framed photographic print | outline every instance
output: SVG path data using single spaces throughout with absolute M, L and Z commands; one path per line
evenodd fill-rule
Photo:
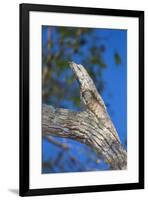
M 144 11 L 139 11 L 78 7 L 45 5 L 25 4 L 21 4 L 20 9 L 20 196 L 91 192 L 117 190 L 144 189 Z

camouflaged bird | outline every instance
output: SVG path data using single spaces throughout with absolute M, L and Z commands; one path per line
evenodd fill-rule
M 80 95 L 81 101 L 83 105 L 86 109 L 94 115 L 102 124 L 103 122 L 104 127 L 110 131 L 116 142 L 120 143 L 120 140 L 116 130 L 107 112 L 107 110 L 103 100 L 98 92 L 94 83 L 85 69 L 82 65 L 74 63 L 75 62 L 69 62 L 70 66 L 74 73 L 76 78 L 80 85 Z

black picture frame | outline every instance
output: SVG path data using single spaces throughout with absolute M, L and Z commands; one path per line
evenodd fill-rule
M 80 193 L 88 192 L 111 191 L 119 190 L 144 189 L 144 11 L 122 10 L 110 9 L 79 7 L 62 6 L 52 5 L 23 4 L 20 4 L 20 144 L 19 148 L 20 154 L 20 171 L 19 178 L 20 176 L 19 185 L 19 192 L 20 196 L 46 195 L 57 194 Z M 50 12 L 54 12 L 82 14 L 96 15 L 115 16 L 133 17 L 137 17 L 139 21 L 139 84 L 139 181 L 135 183 L 119 184 L 107 185 L 79 186 L 73 187 L 51 188 L 39 189 L 41 188 L 34 189 L 30 189 L 29 184 L 29 129 L 29 109 L 31 105 L 29 103 L 29 11 Z

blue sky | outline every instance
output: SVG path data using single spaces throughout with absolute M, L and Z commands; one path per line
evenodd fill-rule
M 102 44 L 105 46 L 105 52 L 102 56 L 107 66 L 103 71 L 102 76 L 105 86 L 105 88 L 103 91 L 102 96 L 104 100 L 107 105 L 108 112 L 116 128 L 120 138 L 122 144 L 124 145 L 127 138 L 127 30 L 103 29 L 95 29 L 93 34 L 97 37 L 102 38 L 101 41 L 96 39 L 95 43 L 99 45 Z M 44 159 L 54 159 L 54 156 L 61 150 L 55 149 L 53 145 L 48 143 L 47 141 L 43 141 L 43 151 Z M 78 110 L 69 100 L 63 99 L 61 103 L 64 107 L 71 109 Z M 42 45 L 46 44 L 47 40 L 47 31 L 46 27 L 43 27 L 42 38 Z M 87 55 L 87 49 L 92 42 L 92 38 L 88 35 L 87 41 L 88 41 L 87 45 L 84 47 L 83 52 Z M 71 145 L 72 145 L 71 154 L 76 155 L 76 150 L 75 146 L 78 145 L 76 141 L 70 141 Z M 121 62 L 118 66 L 115 62 L 114 55 L 117 51 L 121 58 Z M 60 78 L 64 81 L 71 72 L 69 67 Z M 72 60 L 78 63 L 81 62 L 81 56 L 77 55 L 73 55 Z M 81 155 L 77 155 L 80 160 L 86 162 L 86 158 Z M 54 35 L 53 38 L 54 40 L 58 39 L 58 36 Z M 102 169 L 107 167 L 105 164 L 102 164 Z M 71 169 L 71 171 L 78 171 L 78 168 L 75 169 Z M 54 171 L 58 173 L 58 168 L 56 171 L 56 165 Z M 56 52 L 56 46 L 53 50 L 53 52 Z M 61 138 L 57 139 L 61 141 L 65 141 Z M 94 70 L 98 67 L 94 65 Z M 96 86 L 99 83 L 95 82 Z M 99 170 L 101 168 L 101 164 L 100 166 Z M 70 171 L 68 168 L 67 171 Z M 83 146 L 82 144 L 79 145 Z
M 124 143 L 126 138 L 127 138 L 126 133 L 127 135 L 127 31 L 125 30 L 100 30 L 100 35 L 110 35 L 111 37 L 110 41 L 105 43 L 107 47 L 108 45 L 108 50 L 104 55 L 105 59 L 107 63 L 108 67 L 104 70 L 103 77 L 106 83 L 106 86 L 112 95 L 113 96 L 109 97 L 105 89 L 103 93 L 103 98 L 105 101 L 109 101 L 111 106 L 111 111 L 109 108 L 108 110 L 117 130 L 120 137 L 122 143 Z M 121 64 L 117 67 L 112 56 L 112 51 L 118 51 L 122 59 Z

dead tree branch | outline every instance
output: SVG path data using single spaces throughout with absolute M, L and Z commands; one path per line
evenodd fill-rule
M 43 105 L 42 110 L 42 133 L 44 138 L 50 135 L 58 136 L 73 139 L 90 146 L 100 156 L 110 165 L 111 169 L 126 169 L 127 165 L 127 152 L 122 146 L 117 132 L 108 114 L 103 100 L 97 90 L 92 80 L 89 75 L 85 69 L 82 65 L 75 64 L 74 62 L 69 62 L 70 66 L 74 73 L 79 83 L 80 87 L 80 97 L 84 107 L 85 107 L 85 110 L 81 112 L 76 112 L 66 109 L 58 108 L 54 108 L 51 106 Z

